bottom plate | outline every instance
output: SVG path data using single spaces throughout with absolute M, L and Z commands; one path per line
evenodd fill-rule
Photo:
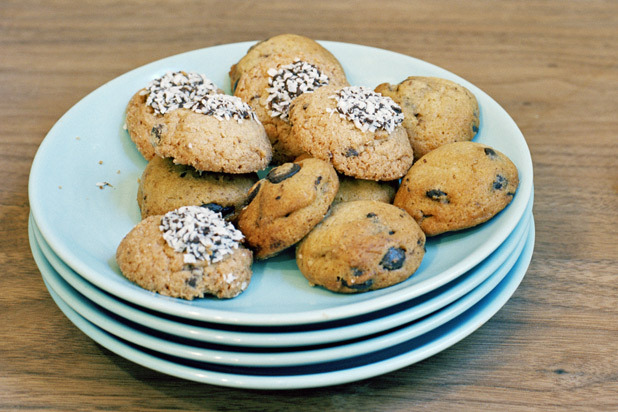
M 120 339 L 98 327 L 84 318 L 63 301 L 49 286 L 50 294 L 61 310 L 78 328 L 95 341 L 118 355 L 143 366 L 166 374 L 193 381 L 223 386 L 253 389 L 295 389 L 328 386 L 356 381 L 376 376 L 402 368 L 427 358 L 453 345 L 469 335 L 491 318 L 508 300 L 515 291 L 526 273 L 533 251 L 535 234 L 534 223 L 532 219 L 527 242 L 522 253 L 514 266 L 501 283 L 479 302 L 460 316 L 425 334 L 377 352 L 339 362 L 332 362 L 309 365 L 303 368 L 301 374 L 291 374 L 288 368 L 257 368 L 216 365 L 186 360 L 148 350 Z

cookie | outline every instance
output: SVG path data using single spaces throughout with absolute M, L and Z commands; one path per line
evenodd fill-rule
M 124 237 L 117 249 L 116 259 L 123 276 L 145 289 L 167 296 L 190 300 L 210 295 L 220 298 L 232 298 L 244 291 L 250 283 L 251 277 L 252 252 L 241 245 L 243 234 L 221 218 L 219 214 L 200 206 L 187 206 L 163 215 L 151 216 L 141 221 Z
M 467 88 L 447 79 L 432 77 L 418 77 L 412 76 L 395 85 L 384 83 L 377 86 L 374 91 L 390 97 L 402 107 L 404 117 L 403 125 L 407 132 L 414 151 L 415 160 L 427 153 L 445 144 L 461 141 L 468 141 L 473 139 L 479 129 L 479 109 L 477 99 Z
M 273 164 L 280 164 L 291 161 L 303 151 L 290 139 L 291 126 L 288 120 L 289 106 L 292 100 L 303 93 L 312 91 L 325 85 L 332 85 L 342 87 L 348 85 L 344 71 L 335 57 L 318 43 L 305 37 L 293 35 L 280 35 L 254 46 L 232 69 L 230 73 L 232 83 L 234 87 L 234 95 L 239 97 L 253 108 L 264 127 L 273 147 Z
M 334 292 L 347 293 L 364 292 L 383 288 L 397 284 L 409 278 L 419 267 L 424 256 L 425 235 L 412 217 L 400 208 L 383 202 L 373 201 L 352 201 L 334 206 L 332 212 L 301 241 L 296 250 L 296 262 L 301 272 L 311 284 L 321 286 Z
M 367 180 L 357 179 L 343 175 L 339 175 L 339 190 L 332 204 L 360 200 L 371 200 L 380 201 L 386 203 L 392 203 L 397 189 L 396 181 L 386 182 L 382 182 Z
M 413 153 L 407 134 L 401 125 L 403 118 L 400 108 L 390 98 L 384 97 L 364 87 L 346 87 L 324 86 L 311 93 L 302 94 L 292 102 L 290 110 L 290 121 L 292 125 L 292 139 L 307 153 L 313 157 L 330 161 L 339 173 L 360 179 L 386 181 L 398 179 L 405 175 L 413 161 Z
M 254 251 L 256 259 L 263 259 L 273 256 L 301 240 L 326 214 L 339 188 L 338 176 L 332 166 L 328 162 L 312 158 L 293 163 L 286 163 L 270 170 L 266 177 L 258 182 L 250 191 L 250 202 L 240 213 L 238 220 L 238 227 L 246 237 L 246 244 Z
M 189 205 L 204 206 L 216 212 L 221 213 L 226 220 L 233 221 L 237 218 L 238 214 L 247 201 L 249 189 L 258 181 L 257 173 L 247 174 L 227 174 L 208 172 L 200 172 L 190 166 L 174 164 L 171 159 L 155 156 L 147 165 L 142 174 L 138 188 L 137 200 L 141 213 L 142 219 L 152 215 L 161 215 L 180 207 Z
M 222 92 L 216 85 L 202 74 L 191 72 L 177 71 L 179 72 L 170 72 L 150 82 L 147 87 L 140 90 L 133 95 L 126 108 L 126 126 L 129 136 L 145 159 L 150 160 L 156 155 L 150 140 L 150 136 L 153 128 L 162 117 L 165 112 L 179 108 L 188 107 L 194 102 L 209 94 Z
M 442 146 L 430 152 L 414 164 L 402 182 L 395 196 L 394 205 L 401 207 L 411 214 L 428 236 L 433 236 L 446 232 L 459 230 L 475 226 L 489 220 L 508 205 L 514 197 L 519 181 L 517 168 L 506 155 L 486 145 L 474 142 L 457 142 Z
M 264 129 L 251 108 L 237 97 L 219 94 L 212 94 L 201 99 L 198 104 L 189 109 L 178 109 L 167 112 L 153 128 L 150 138 L 155 152 L 158 156 L 172 158 L 176 164 L 189 165 L 200 171 L 239 174 L 255 172 L 264 169 L 269 163 L 272 157 L 272 148 Z
M 234 93 L 240 79 L 245 74 L 257 65 L 273 56 L 289 56 L 315 64 L 322 66 L 329 71 L 342 75 L 344 71 L 337 59 L 326 49 L 314 40 L 304 36 L 293 34 L 281 34 L 269 38 L 254 44 L 240 60 L 230 68 L 229 75 L 232 87 L 232 92 Z

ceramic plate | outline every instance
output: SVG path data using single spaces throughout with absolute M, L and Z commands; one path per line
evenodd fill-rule
M 289 368 L 247 368 L 188 361 L 147 350 L 115 337 L 88 321 L 72 309 L 50 288 L 50 293 L 59 307 L 76 326 L 95 341 L 118 355 L 143 366 L 166 374 L 193 381 L 223 386 L 250 389 L 264 389 L 275 390 L 320 387 L 353 382 L 387 373 L 408 366 L 425 359 L 453 345 L 472 333 L 492 317 L 508 300 L 517 288 L 524 276 L 530 261 L 534 245 L 534 223 L 533 220 L 526 245 L 517 262 L 502 282 L 478 303 L 458 317 L 426 334 L 378 352 L 343 361 Z
M 115 261 L 115 251 L 121 239 L 140 220 L 136 197 L 138 180 L 146 163 L 123 130 L 125 107 L 131 96 L 151 80 L 169 70 L 201 71 L 226 91 L 230 90 L 227 74 L 231 65 L 241 58 L 254 42 L 246 42 L 198 50 L 160 60 L 129 72 L 100 87 L 71 108 L 54 126 L 40 145 L 32 165 L 29 183 L 29 197 L 32 214 L 44 238 L 59 257 L 88 281 L 111 294 L 143 307 L 180 317 L 217 323 L 268 326 L 293 325 L 331 321 L 383 309 L 422 295 L 448 283 L 472 268 L 492 253 L 510 234 L 522 217 L 532 191 L 532 163 L 525 139 L 509 115 L 490 97 L 472 84 L 445 70 L 414 58 L 384 50 L 357 45 L 328 42 L 321 43 L 341 61 L 351 84 L 373 87 L 382 82 L 398 82 L 411 75 L 436 76 L 453 80 L 473 91 L 479 103 L 481 124 L 475 140 L 493 146 L 511 158 L 520 172 L 520 186 L 511 204 L 492 220 L 475 228 L 432 238 L 427 244 L 427 253 L 418 271 L 406 281 L 389 288 L 362 294 L 340 295 L 310 286 L 297 269 L 292 250 L 279 256 L 254 265 L 254 277 L 248 289 L 241 296 L 230 300 L 202 299 L 187 301 L 152 294 L 127 281 L 120 273 Z
M 330 343 L 352 339 L 377 333 L 393 328 L 427 315 L 447 305 L 469 292 L 491 276 L 506 259 L 513 254 L 518 254 L 527 232 L 528 222 L 531 218 L 531 201 L 529 209 L 513 232 L 493 254 L 463 276 L 433 291 L 401 304 L 358 317 L 347 318 L 343 321 L 327 322 L 297 327 L 260 328 L 235 325 L 232 330 L 221 329 L 223 325 L 185 320 L 149 311 L 115 298 L 86 281 L 73 271 L 54 254 L 41 236 L 32 218 L 29 223 L 35 241 L 52 267 L 69 285 L 86 298 L 116 315 L 158 331 L 184 338 L 217 344 L 258 347 L 281 347 L 304 346 Z
M 348 342 L 332 345 L 304 348 L 300 350 L 278 349 L 263 349 L 255 350 L 200 343 L 193 340 L 179 339 L 117 316 L 113 313 L 85 298 L 60 277 L 45 259 L 43 254 L 33 246 L 33 253 L 46 283 L 74 310 L 86 319 L 102 329 L 126 341 L 161 353 L 186 359 L 217 364 L 264 367 L 269 366 L 292 366 L 334 361 L 360 356 L 396 345 L 428 332 L 453 319 L 474 305 L 495 288 L 511 269 L 519 257 L 527 238 L 525 237 L 498 270 L 494 273 L 478 287 L 455 302 L 418 321 L 406 324 L 389 331 Z M 526 234 L 530 224 L 526 224 Z

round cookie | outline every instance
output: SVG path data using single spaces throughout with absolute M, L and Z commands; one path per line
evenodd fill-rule
M 178 109 L 167 112 L 153 128 L 150 138 L 156 154 L 162 157 L 173 158 L 175 163 L 189 165 L 200 171 L 240 174 L 254 172 L 264 169 L 269 163 L 272 157 L 272 147 L 261 124 L 250 107 L 237 97 L 219 94 L 213 94 L 202 99 L 199 105 L 190 109 Z
M 238 226 L 245 236 L 247 245 L 254 250 L 256 259 L 263 259 L 273 256 L 301 240 L 326 215 L 339 187 L 337 174 L 330 163 L 318 159 L 310 158 L 294 163 L 286 163 L 271 170 L 266 177 L 258 182 L 250 191 L 250 203 L 239 213 Z
M 145 159 L 150 160 L 156 155 L 150 140 L 150 136 L 153 128 L 161 118 L 166 111 L 176 108 L 187 107 L 195 100 L 203 97 L 209 94 L 222 92 L 215 84 L 203 75 L 198 73 L 181 71 L 177 72 L 169 72 L 162 76 L 153 80 L 144 88 L 135 93 L 129 102 L 126 109 L 126 128 L 132 141 Z
M 339 190 L 332 204 L 351 201 L 364 200 L 371 200 L 380 201 L 386 203 L 392 203 L 398 186 L 393 183 L 397 181 L 383 182 L 368 180 L 357 179 L 343 175 L 339 175 Z
M 241 245 L 242 233 L 221 218 L 219 214 L 198 206 L 187 206 L 163 215 L 150 216 L 139 223 L 121 240 L 116 253 L 116 259 L 121 271 L 126 278 L 143 288 L 163 295 L 190 300 L 210 295 L 220 298 L 232 298 L 244 291 L 250 283 L 251 277 L 252 252 Z
M 240 78 L 254 67 L 272 56 L 288 56 L 301 59 L 317 65 L 325 70 L 329 72 L 338 73 L 336 77 L 343 76 L 345 79 L 344 71 L 337 59 L 327 50 L 314 40 L 304 36 L 293 34 L 281 34 L 269 38 L 259 42 L 250 47 L 246 54 L 235 64 L 231 68 L 229 74 L 233 94 L 237 86 Z
M 313 157 L 330 161 L 339 173 L 361 179 L 381 181 L 395 180 L 405 175 L 413 161 L 413 152 L 407 135 L 401 124 L 403 117 L 401 110 L 393 101 L 363 87 L 346 87 L 324 86 L 311 93 L 302 94 L 293 101 L 290 110 L 290 121 L 292 125 L 292 138 L 307 153 Z
M 189 205 L 204 206 L 216 212 L 220 212 L 226 220 L 234 221 L 247 200 L 249 190 L 258 180 L 257 174 L 240 174 L 234 175 L 209 172 L 200 172 L 190 166 L 174 164 L 171 159 L 155 156 L 147 165 L 142 174 L 138 188 L 137 201 L 140 208 L 142 219 L 152 215 L 161 215 L 180 207 Z
M 424 256 L 425 235 L 411 216 L 401 209 L 386 203 L 375 201 L 353 201 L 339 204 L 333 207 L 332 212 L 301 241 L 296 250 L 296 261 L 301 272 L 312 285 L 318 285 L 335 292 L 346 293 L 355 293 L 384 288 L 401 282 L 407 279 L 418 269 Z
M 467 88 L 447 79 L 432 77 L 419 77 L 411 76 L 396 85 L 385 83 L 376 86 L 375 91 L 390 97 L 401 106 L 404 116 L 403 125 L 407 132 L 414 151 L 415 160 L 442 145 L 459 141 L 469 141 L 475 136 L 479 129 L 479 112 L 478 103 L 475 97 Z
M 267 53 L 267 57 L 252 59 L 253 66 L 242 72 L 235 82 L 234 95 L 239 97 L 253 108 L 264 127 L 273 147 L 273 164 L 281 164 L 292 160 L 303 151 L 290 139 L 291 127 L 288 119 L 289 105 L 294 98 L 303 93 L 312 91 L 325 85 L 332 85 L 340 87 L 348 85 L 343 69 L 333 55 L 317 43 L 312 40 L 295 36 L 278 36 L 263 44 L 259 48 L 270 48 L 271 52 Z M 288 49 L 280 50 L 275 47 L 278 42 L 291 42 L 297 46 Z
M 490 219 L 503 209 L 511 202 L 519 184 L 517 168 L 507 156 L 488 146 L 474 142 L 455 142 L 440 147 L 428 153 L 414 164 L 402 182 L 395 196 L 394 205 L 403 208 L 414 217 L 428 237 L 442 233 L 473 227 Z

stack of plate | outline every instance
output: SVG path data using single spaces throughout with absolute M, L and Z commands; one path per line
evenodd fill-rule
M 472 84 L 436 66 L 392 52 L 356 45 L 322 42 L 341 61 L 351 84 L 373 87 L 382 82 L 396 83 L 411 75 L 444 77 L 462 84 L 475 94 L 480 105 L 481 125 L 475 140 L 500 150 L 512 159 L 520 173 L 520 186 L 511 204 L 490 221 L 469 230 L 428 238 L 426 255 L 418 271 L 406 281 L 386 289 L 353 295 L 336 294 L 309 285 L 296 267 L 293 250 L 254 265 L 254 276 L 248 289 L 235 299 L 223 300 L 208 298 L 187 301 L 158 295 L 136 286 L 122 276 L 115 261 L 115 251 L 121 239 L 141 219 L 136 201 L 137 184 L 145 163 L 124 131 L 124 109 L 133 93 L 168 70 L 200 71 L 229 93 L 228 70 L 253 43 L 242 43 L 199 50 L 158 61 L 121 76 L 85 97 L 59 120 L 40 146 L 32 166 L 29 185 L 31 213 L 29 230 L 32 253 L 53 299 L 69 319 L 96 342 L 123 357 L 163 373 L 195 381 L 233 387 L 268 389 L 287 389 L 326 386 L 360 380 L 405 367 L 437 353 L 458 342 L 491 318 L 507 301 L 519 285 L 530 263 L 534 242 L 532 162 L 526 143 L 515 123 L 497 103 Z

